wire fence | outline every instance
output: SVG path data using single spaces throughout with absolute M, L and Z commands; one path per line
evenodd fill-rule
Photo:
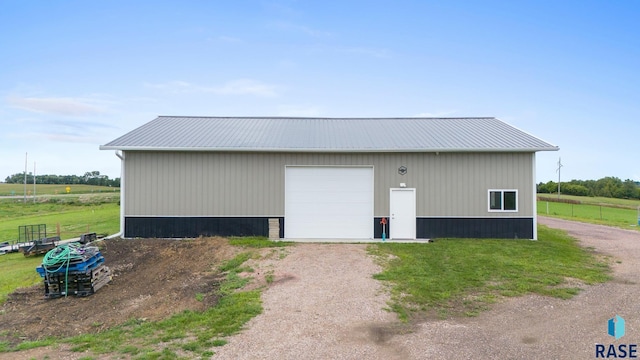
M 538 214 L 589 220 L 594 220 L 602 222 L 606 222 L 619 225 L 636 226 L 640 226 L 640 218 L 639 211 L 635 209 L 616 207 L 610 207 L 601 205 L 579 204 L 545 201 L 538 201 Z

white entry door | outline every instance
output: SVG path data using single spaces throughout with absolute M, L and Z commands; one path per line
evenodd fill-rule
M 374 201 L 373 184 L 373 167 L 336 167 L 314 166 L 287 166 L 285 172 L 285 238 L 306 238 L 327 239 L 334 238 L 357 239 L 368 239 L 373 238 Z
M 389 239 L 416 239 L 416 188 L 392 188 L 390 192 L 390 217 L 389 226 L 390 230 Z

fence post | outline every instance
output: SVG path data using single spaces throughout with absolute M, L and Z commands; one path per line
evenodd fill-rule
M 600 220 L 602 220 L 602 207 L 600 204 Z
M 56 225 L 56 233 L 59 238 L 61 235 L 60 225 L 59 222 Z
M 549 215 L 549 203 L 547 200 L 546 205 L 546 214 Z

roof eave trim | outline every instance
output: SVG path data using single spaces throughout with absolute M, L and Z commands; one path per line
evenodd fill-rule
M 159 147 L 137 146 L 117 146 L 101 145 L 98 149 L 103 150 L 142 151 L 177 151 L 184 152 L 188 151 L 199 152 L 280 152 L 284 153 L 299 152 L 316 152 L 339 153 L 351 152 L 356 153 L 367 153 L 420 152 L 428 153 L 451 152 L 522 152 L 558 151 L 559 147 L 521 148 L 481 148 L 483 149 L 471 148 L 415 149 L 400 149 L 396 148 L 390 149 L 337 149 L 315 148 L 243 148 L 233 147 L 229 148 L 207 147 Z

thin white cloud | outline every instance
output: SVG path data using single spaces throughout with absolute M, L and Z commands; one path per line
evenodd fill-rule
M 48 141 L 67 143 L 81 143 L 96 144 L 104 140 L 104 136 L 116 136 L 119 129 L 113 121 L 113 119 L 108 119 L 102 118 L 96 121 L 92 117 L 83 118 L 69 117 L 50 115 L 34 115 L 30 117 L 15 118 L 12 123 L 9 123 L 2 135 L 5 138 L 10 139 L 27 140 L 26 144 L 42 143 Z
M 72 143 L 79 143 L 96 144 L 100 143 L 100 137 L 96 136 L 89 137 L 80 135 L 70 134 L 43 133 L 42 136 L 51 141 L 57 142 Z
M 195 93 L 200 92 L 224 95 L 250 95 L 262 97 L 273 97 L 277 96 L 276 86 L 267 84 L 262 82 L 250 79 L 239 79 L 230 81 L 218 86 L 204 86 L 183 81 L 174 81 L 158 84 L 145 84 L 149 87 L 177 93 Z
M 39 113 L 69 116 L 84 116 L 101 114 L 107 111 L 101 106 L 97 105 L 90 100 L 86 99 L 76 98 L 50 97 L 31 97 L 9 96 L 6 100 L 10 106 L 24 110 Z

